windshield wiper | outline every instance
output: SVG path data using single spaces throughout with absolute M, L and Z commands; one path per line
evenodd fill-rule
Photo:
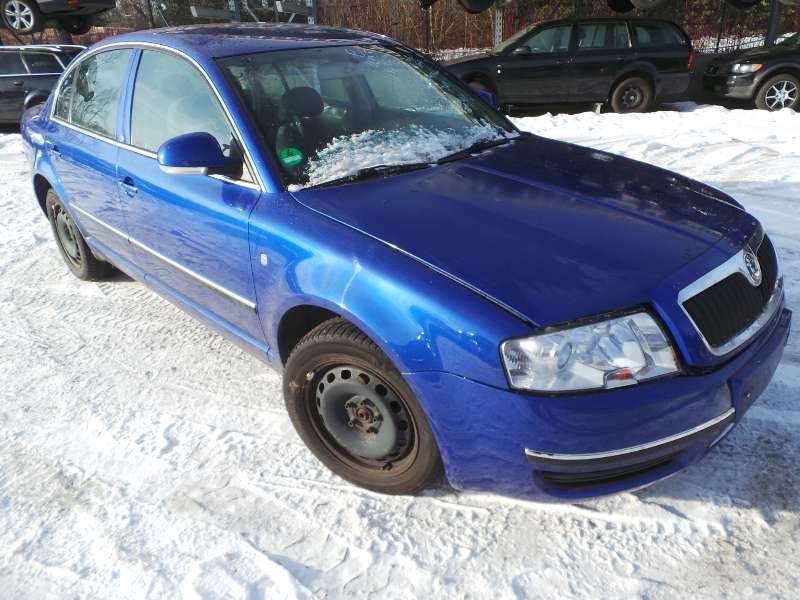
M 477 142 L 465 148 L 454 153 L 441 158 L 436 161 L 436 164 L 442 164 L 467 158 L 471 155 L 486 149 L 507 144 L 519 138 L 500 138 L 493 140 L 485 140 Z
M 310 190 L 339 185 L 367 179 L 398 174 L 426 168 L 431 166 L 436 163 L 422 162 L 404 163 L 392 165 L 380 165 L 364 168 L 345 176 L 329 180 L 302 188 L 305 190 Z

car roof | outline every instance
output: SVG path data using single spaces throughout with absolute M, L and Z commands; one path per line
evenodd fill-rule
M 268 23 L 225 23 L 191 25 L 136 32 L 113 37 L 103 41 L 98 46 L 114 43 L 152 43 L 211 58 L 215 58 L 261 52 L 330 46 L 396 43 L 386 36 L 347 29 L 302 24 Z
M 626 21 L 634 23 L 663 23 L 678 26 L 677 24 L 666 19 L 635 16 L 629 16 L 621 15 L 619 16 L 589 17 L 580 18 L 572 17 L 539 23 L 538 25 L 564 24 L 592 22 L 615 22 Z

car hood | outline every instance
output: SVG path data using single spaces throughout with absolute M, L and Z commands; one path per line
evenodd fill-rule
M 736 51 L 722 55 L 713 60 L 714 62 L 720 64 L 735 62 L 735 61 L 767 59 L 789 54 L 795 55 L 800 54 L 800 50 L 796 47 L 786 47 L 775 46 L 771 47 L 759 47 Z
M 442 62 L 443 65 L 447 66 L 451 66 L 474 62 L 489 58 L 496 56 L 491 53 L 487 52 L 481 52 L 483 53 L 471 54 Z
M 464 160 L 377 180 L 293 193 L 298 202 L 392 246 L 467 285 L 537 326 L 548 326 L 649 302 L 654 292 L 670 275 L 717 244 L 730 244 L 729 254 L 741 248 L 757 223 L 731 199 L 711 188 L 661 169 L 602 152 L 533 136 Z

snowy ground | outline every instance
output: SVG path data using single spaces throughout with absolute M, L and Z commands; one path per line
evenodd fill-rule
M 46 223 L 30 194 L 18 135 L 0 135 L 0 488 L 0 598 L 330 598 L 370 596 L 400 598 L 798 597 L 800 571 L 800 336 L 793 334 L 776 378 L 741 425 L 702 462 L 683 474 L 643 491 L 575 505 L 545 505 L 440 488 L 418 498 L 385 498 L 355 488 L 330 475 L 300 444 L 284 411 L 277 376 L 140 285 L 124 279 L 97 285 L 74 281 L 60 261 Z M 763 220 L 783 260 L 790 306 L 800 307 L 800 114 L 769 114 L 684 105 L 683 111 L 630 116 L 584 114 L 517 120 L 521 126 L 541 134 L 590 145 L 662 165 L 713 184 L 734 195 Z

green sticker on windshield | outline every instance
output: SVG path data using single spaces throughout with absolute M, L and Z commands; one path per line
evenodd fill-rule
M 295 168 L 303 162 L 304 158 L 303 154 L 298 148 L 291 147 L 280 150 L 279 155 L 279 160 L 284 167 L 291 168 Z

